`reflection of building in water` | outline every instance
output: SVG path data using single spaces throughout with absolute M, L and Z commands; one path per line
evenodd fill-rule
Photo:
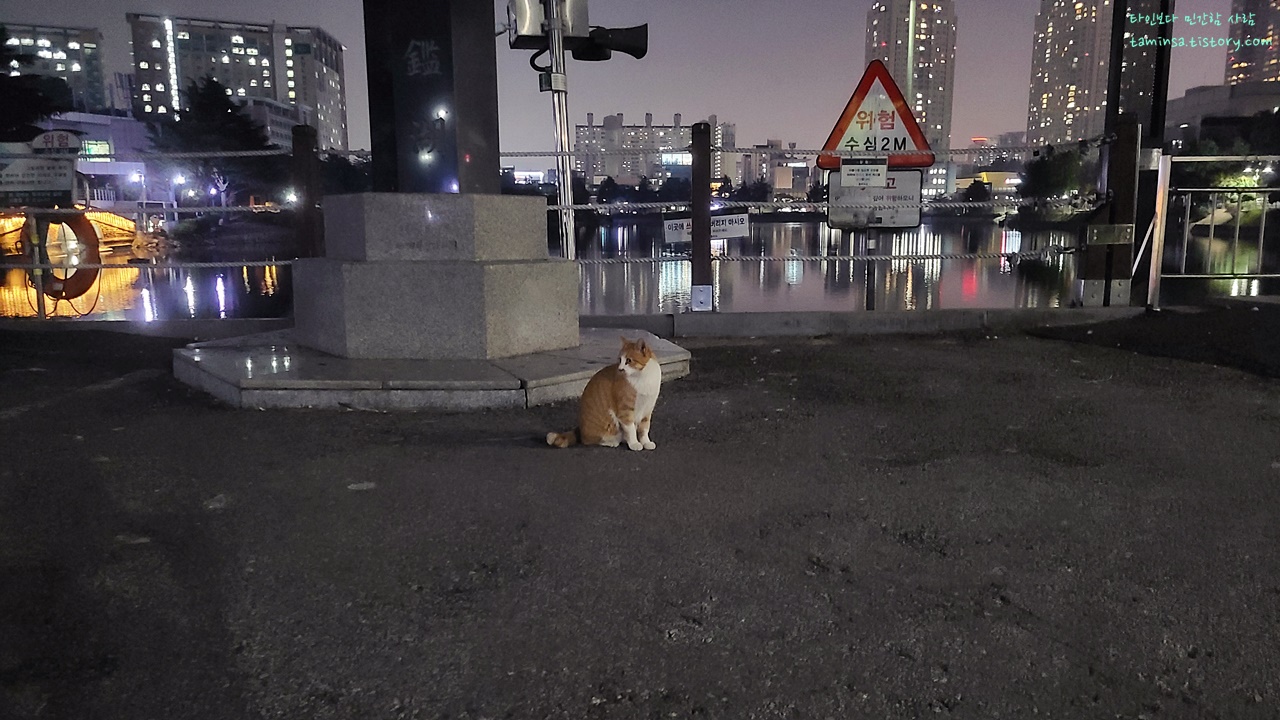
M 930 309 L 936 306 L 937 285 L 942 269 L 942 261 L 937 259 L 917 260 L 895 260 L 889 263 L 889 276 L 883 293 L 886 300 L 895 300 L 905 310 Z M 917 229 L 894 232 L 888 245 L 892 255 L 936 255 L 942 253 L 942 236 L 922 226 Z

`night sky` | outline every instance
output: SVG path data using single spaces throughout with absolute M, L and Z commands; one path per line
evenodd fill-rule
M 642 123 L 645 112 L 653 112 L 655 123 L 668 124 L 677 111 L 688 124 L 712 114 L 736 125 L 739 146 L 758 144 L 772 138 L 813 150 L 826 139 L 862 73 L 865 14 L 873 0 L 590 0 L 590 23 L 612 28 L 649 23 L 649 54 L 641 61 L 618 53 L 607 62 L 568 62 L 570 121 L 580 125 L 589 111 L 597 117 L 622 112 L 627 123 Z M 179 16 L 266 23 L 274 19 L 287 24 L 320 26 L 345 44 L 350 137 L 353 149 L 369 148 L 362 7 L 358 0 L 162 0 L 150 3 L 143 0 L 0 0 L 0 18 L 16 22 L 98 27 L 105 33 L 107 71 L 127 71 L 130 62 L 125 12 L 170 13 Z M 1024 129 L 1034 24 L 1039 0 L 957 0 L 958 42 L 952 146 L 967 146 L 969 137 Z M 551 150 L 554 144 L 550 95 L 538 93 L 536 73 L 528 66 L 529 51 L 508 49 L 506 37 L 497 38 L 501 145 L 504 151 Z M 1222 83 L 1225 49 L 1174 49 L 1169 97 L 1179 97 L 1188 86 Z M 1230 0 L 1178 0 L 1177 13 L 1230 12 Z M 552 167 L 550 158 L 504 160 L 525 170 Z M 506 20 L 506 0 L 495 0 L 497 22 Z

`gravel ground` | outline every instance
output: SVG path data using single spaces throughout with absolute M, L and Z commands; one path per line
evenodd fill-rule
M 171 340 L 102 333 L 0 332 L 0 417 L 7 426 L 0 476 L 0 718 L 868 718 L 1275 718 L 1280 697 L 1280 384 L 1260 374 L 1115 349 L 1144 332 L 1110 324 L 1071 331 L 1085 342 L 972 334 L 902 337 L 692 341 L 693 373 L 665 386 L 655 416 L 653 453 L 599 448 L 550 449 L 540 437 L 573 424 L 572 405 L 466 414 L 384 414 L 230 410 L 174 381 L 168 373 Z M 1190 322 L 1224 333 L 1229 321 L 1206 313 L 1162 314 L 1166 345 L 1249 345 L 1254 339 L 1195 337 Z

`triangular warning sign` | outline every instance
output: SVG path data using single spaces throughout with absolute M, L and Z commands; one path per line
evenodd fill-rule
M 867 152 L 888 155 L 888 167 L 926 167 L 934 164 L 934 155 L 903 96 L 882 61 L 877 59 L 871 61 L 822 149 Z M 818 167 L 829 170 L 839 170 L 841 157 L 832 155 L 820 155 L 817 162 Z

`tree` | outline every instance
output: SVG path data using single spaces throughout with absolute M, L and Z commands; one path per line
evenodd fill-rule
M 265 129 L 246 114 L 243 108 L 232 99 L 229 89 L 209 75 L 189 85 L 185 93 L 186 99 L 180 120 L 169 118 L 147 124 L 154 151 L 165 153 L 179 153 L 268 150 L 272 148 Z M 202 182 L 211 182 L 216 174 L 226 179 L 229 198 L 224 195 L 223 201 L 234 205 L 237 195 L 244 193 L 271 195 L 280 190 L 287 177 L 287 158 L 280 156 L 240 158 L 211 157 L 173 163 L 167 170 L 170 175 L 183 170 Z
M 730 196 L 731 200 L 742 202 L 766 202 L 772 199 L 773 189 L 767 182 L 761 181 L 756 181 L 735 190 Z
M 372 184 L 368 160 L 360 159 L 354 162 L 345 155 L 331 153 L 321 160 L 321 171 L 324 194 L 351 194 L 369 192 L 372 188 Z
M 605 178 L 599 185 L 597 189 L 597 199 L 599 203 L 606 204 L 614 202 L 619 199 L 620 189 L 616 181 L 611 176 Z
M 34 63 L 34 56 L 19 51 L 16 46 L 8 44 L 9 34 L 4 26 L 0 24 L 0 142 L 29 142 L 43 131 L 36 123 L 50 117 L 73 109 L 72 91 L 66 81 L 59 78 L 30 74 L 10 75 L 10 68 L 28 66 Z
M 687 202 L 691 200 L 692 192 L 692 185 L 689 179 L 678 178 L 668 178 L 659 189 L 657 195 L 657 200 L 663 202 L 670 201 L 677 202 L 682 201 Z
M 1081 154 L 1076 150 L 1057 150 L 1050 145 L 1040 152 L 1027 166 L 1022 176 L 1019 192 L 1023 197 L 1044 198 L 1054 197 L 1079 188 L 1081 175 L 1082 163 Z

